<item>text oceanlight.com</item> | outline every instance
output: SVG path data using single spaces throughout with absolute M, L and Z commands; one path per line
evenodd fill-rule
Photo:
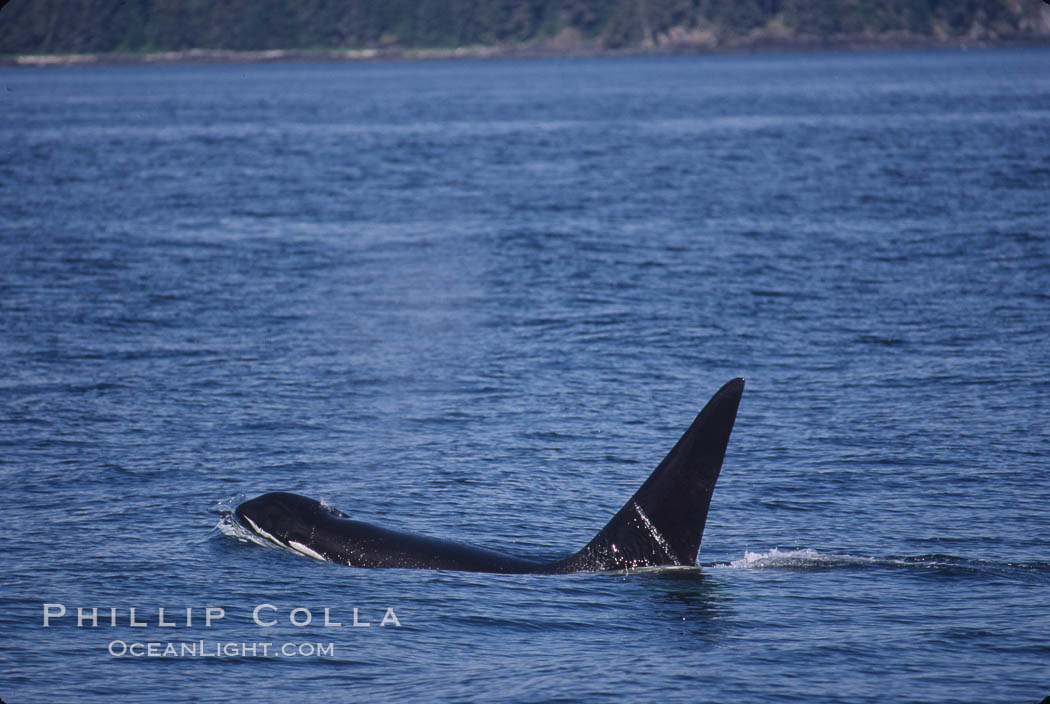
M 335 645 L 332 641 L 328 643 L 227 642 L 202 640 L 178 642 L 148 642 L 113 640 L 108 644 L 108 652 L 112 657 L 165 658 L 254 658 L 335 657 Z

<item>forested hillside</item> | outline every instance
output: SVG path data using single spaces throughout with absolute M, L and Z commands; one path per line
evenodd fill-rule
M 793 41 L 849 37 L 994 40 L 1050 38 L 1050 8 L 1035 0 L 345 0 L 11 0 L 0 11 L 0 54 L 48 53 L 150 52 L 195 49 L 256 50 L 281 49 L 391 49 L 501 46 L 591 47 L 597 49 L 664 46 L 718 47 L 750 40 Z

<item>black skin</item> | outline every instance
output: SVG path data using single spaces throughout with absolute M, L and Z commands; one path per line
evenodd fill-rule
M 236 519 L 248 530 L 302 552 L 313 552 L 326 560 L 358 567 L 390 567 L 504 573 L 541 573 L 550 574 L 623 570 L 648 567 L 695 565 L 713 491 L 718 478 L 744 386 L 744 379 L 734 379 L 723 386 L 711 399 L 671 451 L 627 503 L 583 549 L 565 559 L 547 562 L 519 558 L 461 543 L 400 532 L 353 520 L 346 514 L 305 496 L 282 492 L 269 493 L 241 503 L 235 510 Z

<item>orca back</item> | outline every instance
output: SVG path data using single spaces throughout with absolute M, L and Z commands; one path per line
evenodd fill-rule
M 353 520 L 346 514 L 310 498 L 284 492 L 275 492 L 241 503 L 234 512 L 239 523 L 261 537 L 310 557 L 361 567 L 396 567 L 512 573 L 558 573 L 623 570 L 647 567 L 695 565 L 715 484 L 719 475 L 744 386 L 744 379 L 734 379 L 722 387 L 701 411 L 686 432 L 640 488 L 583 549 L 569 557 L 549 564 L 506 555 L 469 545 L 399 532 Z

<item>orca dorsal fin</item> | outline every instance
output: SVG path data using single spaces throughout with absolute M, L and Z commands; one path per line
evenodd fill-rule
M 631 498 L 581 551 L 566 559 L 549 566 L 551 572 L 618 570 L 649 566 L 695 565 L 710 503 L 720 471 L 744 386 L 744 379 L 738 378 L 727 383 L 715 394 L 664 459 Z

